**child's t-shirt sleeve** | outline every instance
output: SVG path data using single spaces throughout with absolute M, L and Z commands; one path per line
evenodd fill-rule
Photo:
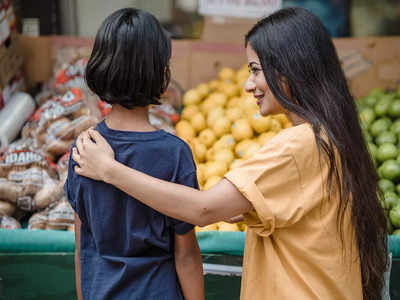
M 76 211 L 76 199 L 73 197 L 71 196 L 75 193 L 74 192 L 71 187 L 72 185 L 73 187 L 72 181 L 74 180 L 73 178 L 73 174 L 74 162 L 71 157 L 71 154 L 70 153 L 68 164 L 68 173 L 64 186 L 64 191 L 67 197 L 67 199 L 71 205 L 74 210 Z M 69 152 L 71 153 L 73 151 Z
M 71 206 L 78 215 L 80 218 L 82 222 L 83 218 L 83 213 L 81 207 L 81 205 L 79 205 L 79 201 L 80 195 L 82 191 L 81 187 L 81 183 L 79 179 L 79 175 L 78 175 L 74 172 L 74 168 L 77 164 L 72 158 L 72 154 L 70 154 L 68 168 L 68 175 L 66 181 L 64 185 L 64 190 L 67 197 L 67 199 L 71 205 Z
M 187 233 L 193 229 L 195 225 L 178 220 L 171 218 L 170 217 L 171 224 L 176 234 L 183 235 Z M 194 188 L 199 189 L 196 172 L 195 170 L 191 172 L 180 177 L 176 183 L 184 185 L 190 187 Z

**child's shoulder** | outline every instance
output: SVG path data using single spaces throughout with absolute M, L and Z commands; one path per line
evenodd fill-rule
M 190 148 L 187 142 L 186 142 L 177 136 L 173 134 L 166 132 L 166 134 L 164 136 L 165 140 L 167 141 L 169 145 L 174 145 L 177 149 L 181 148 L 180 149 L 186 150 L 191 152 Z

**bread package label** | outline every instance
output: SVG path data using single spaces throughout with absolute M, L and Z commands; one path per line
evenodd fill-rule
M 65 68 L 61 70 L 60 70 L 56 76 L 55 87 L 59 85 L 63 85 L 67 87 L 80 87 L 84 82 L 83 77 L 84 79 L 85 70 L 88 60 L 85 58 L 79 58 L 74 62 L 70 64 Z

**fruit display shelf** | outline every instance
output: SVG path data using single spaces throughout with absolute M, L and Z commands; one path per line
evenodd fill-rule
M 73 233 L 66 231 L 41 230 L 29 231 L 25 229 L 17 230 L 0 230 L 0 298 L 13 299 L 75 299 L 74 254 L 75 242 Z M 245 232 L 233 232 L 205 231 L 196 233 L 203 259 L 203 265 L 205 276 L 205 291 L 207 300 L 220 299 L 239 299 L 240 291 L 241 270 L 245 236 Z M 390 291 L 392 299 L 400 299 L 400 236 L 391 235 L 389 239 L 388 247 L 393 256 L 390 284 Z

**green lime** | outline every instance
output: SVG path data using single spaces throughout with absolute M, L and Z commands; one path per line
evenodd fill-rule
M 400 179 L 400 162 L 399 162 L 395 160 L 386 160 L 382 165 L 381 167 L 382 171 L 382 175 L 384 179 L 387 179 L 392 181 Z
M 376 104 L 374 107 L 374 109 L 376 116 L 381 116 L 381 117 L 386 115 L 387 114 L 391 103 L 391 99 L 387 98 L 381 98 Z
M 359 113 L 359 117 L 361 122 L 367 125 L 369 125 L 374 121 L 376 116 L 375 115 L 374 110 L 371 108 L 365 108 Z
M 396 134 L 400 134 L 400 119 L 397 119 L 391 126 L 390 130 Z
M 366 142 L 371 142 L 373 141 L 373 137 L 371 135 L 367 130 L 363 130 L 363 136 Z
M 389 128 L 390 129 L 393 123 L 391 119 L 387 117 L 381 117 L 381 118 L 385 123 L 386 121 L 386 123 Z
M 364 104 L 369 107 L 374 107 L 378 101 L 378 98 L 373 96 L 368 96 L 364 98 L 363 101 Z
M 400 100 L 393 100 L 390 105 L 388 110 L 388 114 L 392 117 L 400 117 Z
M 377 152 L 376 157 L 378 161 L 383 162 L 387 160 L 394 159 L 396 159 L 398 154 L 398 151 L 396 146 L 392 144 L 388 143 L 386 143 L 379 146 Z
M 386 131 L 384 132 L 383 132 L 376 137 L 376 141 L 375 139 L 377 145 L 381 145 L 386 143 L 395 144 L 397 143 L 397 138 L 396 134 L 390 131 Z
M 383 100 L 381 99 L 387 100 L 391 102 L 395 100 L 396 96 L 396 94 L 394 93 L 386 93 L 388 94 L 383 94 L 385 95 L 381 96 L 380 100 Z
M 384 199 L 389 208 L 390 209 L 400 204 L 400 200 L 396 193 L 392 192 L 389 191 L 389 192 L 384 193 Z
M 378 167 L 377 170 L 377 174 L 380 179 L 382 179 L 383 178 L 382 169 L 383 171 L 382 166 L 382 165 Z
M 400 235 L 400 229 L 397 229 L 393 231 L 392 234 L 393 235 Z
M 386 118 L 381 118 L 377 120 L 376 120 L 371 124 L 370 129 L 369 128 L 371 134 L 375 137 L 384 132 L 389 130 L 391 126 L 391 125 L 387 120 Z
M 362 101 L 356 101 L 355 104 L 356 104 L 356 108 L 357 112 L 360 112 L 366 108 L 367 108 L 366 104 Z
M 396 185 L 395 189 L 396 193 L 400 195 L 400 184 Z
M 394 226 L 394 227 L 399 228 L 400 226 L 400 205 L 398 205 L 396 206 L 390 210 L 389 215 L 391 222 Z
M 381 96 L 385 95 L 385 91 L 384 88 L 374 88 L 369 91 L 368 97 L 376 97 L 380 98 Z
M 368 150 L 372 158 L 375 158 L 377 154 L 377 149 L 378 149 L 376 145 L 370 142 L 368 142 L 367 145 Z
M 383 193 L 390 191 L 394 192 L 395 188 L 395 186 L 393 182 L 389 180 L 385 179 L 380 179 L 378 182 L 378 186 Z

